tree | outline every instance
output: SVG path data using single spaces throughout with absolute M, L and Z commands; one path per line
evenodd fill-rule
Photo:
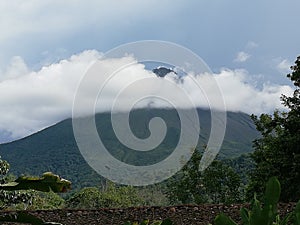
M 257 130 L 261 132 L 262 137 L 254 141 L 254 151 L 252 157 L 256 165 L 254 170 L 250 175 L 250 182 L 247 193 L 248 199 L 252 198 L 254 192 L 263 193 L 264 185 L 269 178 L 276 175 L 280 181 L 284 191 L 281 196 L 281 201 L 297 201 L 300 197 L 300 144 L 299 146 L 300 138 L 300 55 L 295 62 L 295 65 L 291 67 L 292 72 L 286 76 L 293 82 L 295 89 L 293 96 L 288 96 L 282 95 L 281 100 L 283 105 L 287 107 L 287 111 L 283 112 L 275 111 L 273 115 L 261 114 L 259 118 L 252 114 L 252 118 L 256 126 Z
M 235 203 L 240 202 L 242 198 L 242 194 L 240 190 L 241 183 L 241 179 L 239 175 L 229 166 L 220 161 L 215 160 L 203 173 L 203 186 L 205 187 L 205 191 L 211 202 L 216 203 Z
M 241 180 L 239 176 L 232 168 L 221 161 L 216 160 L 203 172 L 199 171 L 199 165 L 201 158 L 200 152 L 196 150 L 189 161 L 177 175 L 170 180 L 167 186 L 167 195 L 171 203 L 175 204 L 182 203 L 184 204 L 193 203 L 199 204 L 208 202 L 215 203 L 228 203 L 239 202 L 241 199 L 240 190 Z
M 202 180 L 201 173 L 199 170 L 199 165 L 201 158 L 201 154 L 196 150 L 195 150 L 190 160 L 176 175 L 172 177 L 167 181 L 167 185 L 166 194 L 171 204 L 184 203 L 182 204 L 194 203 L 198 204 L 203 203 L 207 201 L 202 184 Z

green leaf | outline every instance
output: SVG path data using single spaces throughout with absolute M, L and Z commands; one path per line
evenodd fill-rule
M 265 221 L 262 215 L 262 210 L 260 204 L 260 203 L 257 199 L 255 194 L 254 197 L 252 205 L 251 212 L 249 212 L 249 224 L 252 225 L 258 224 L 260 225 L 265 224 Z
M 173 225 L 173 223 L 169 218 L 164 220 L 163 221 L 161 224 L 162 225 Z
M 245 208 L 241 208 L 240 213 L 242 219 L 243 225 L 248 225 L 250 224 L 249 217 L 249 211 Z
M 280 184 L 277 178 L 275 177 L 271 177 L 268 181 L 266 186 L 265 197 L 265 204 L 268 205 L 277 205 L 280 196 L 281 188 Z
M 284 219 L 280 221 L 279 214 L 278 216 L 279 220 L 278 221 L 278 225 L 287 225 L 290 219 L 290 217 L 293 215 L 290 213 L 288 214 L 283 218 Z
M 216 217 L 214 223 L 215 221 L 215 225 L 237 225 L 237 223 L 236 223 L 229 217 L 222 213 Z
M 124 225 L 130 225 L 132 224 L 128 221 L 123 224 Z
M 300 225 L 300 199 L 296 205 L 295 210 L 294 212 L 295 214 L 294 224 L 296 225 Z
M 148 225 L 149 224 L 149 220 L 146 220 L 142 221 L 143 222 L 139 225 Z
M 280 196 L 281 189 L 280 184 L 277 178 L 275 177 L 271 177 L 268 181 L 266 185 L 265 198 L 264 206 L 261 213 L 261 218 L 260 223 L 267 224 L 272 224 L 275 220 L 278 213 L 277 212 L 277 204 L 279 200 Z

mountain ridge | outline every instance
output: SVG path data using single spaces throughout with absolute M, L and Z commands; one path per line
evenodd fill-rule
M 101 178 L 85 161 L 80 153 L 73 134 L 72 123 L 72 119 L 66 119 L 52 126 L 46 128 L 36 133 L 12 142 L 0 145 L 0 155 L 11 164 L 11 172 L 17 175 L 23 174 L 32 174 L 37 175 L 47 171 L 51 171 L 73 181 L 75 187 L 97 185 L 103 182 Z M 138 109 L 131 112 L 129 122 L 133 132 L 138 138 L 145 138 L 149 136 L 149 130 L 147 129 L 150 119 L 157 116 L 162 118 L 168 126 L 168 130 L 165 138 L 159 147 L 146 153 L 144 152 L 138 153 L 122 145 L 114 135 L 110 119 L 110 113 L 104 113 L 96 114 L 95 118 L 98 130 L 106 131 L 101 133 L 101 139 L 108 148 L 111 154 L 116 158 L 127 163 L 137 165 L 147 165 L 155 163 L 167 157 L 172 151 L 176 145 L 180 134 L 180 122 L 176 110 L 170 109 Z M 223 158 L 229 158 L 238 156 L 243 153 L 251 152 L 252 148 L 252 141 L 259 136 L 249 115 L 239 112 L 227 112 L 227 127 L 224 141 L 218 157 Z M 197 109 L 199 116 L 201 131 L 197 148 L 202 150 L 207 141 L 210 130 L 210 111 L 205 109 Z

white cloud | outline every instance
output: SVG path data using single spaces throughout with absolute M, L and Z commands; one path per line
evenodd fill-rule
M 30 133 L 34 132 L 61 120 L 70 117 L 74 93 L 81 78 L 90 64 L 101 56 L 97 51 L 86 51 L 80 54 L 72 56 L 70 59 L 60 61 L 59 63 L 44 67 L 39 72 L 29 71 L 12 79 L 9 75 L 11 71 L 19 71 L 20 65 L 17 63 L 11 65 L 8 71 L 8 75 L 5 74 L 1 77 L 9 77 L 9 78 L 0 82 L 0 116 L 0 130 L 5 130 L 12 133 L 13 138 L 21 137 Z M 11 67 L 15 64 L 15 68 Z
M 251 55 L 245 52 L 241 51 L 242 52 L 238 52 L 236 58 L 233 60 L 236 62 L 244 62 L 248 60 L 251 56 Z
M 19 57 L 14 58 L 9 68 L 2 76 L 0 83 L 0 130 L 11 133 L 13 139 L 25 136 L 71 116 L 73 101 L 78 85 L 91 64 L 97 60 L 108 72 L 112 67 L 117 68 L 125 63 L 134 63 L 115 74 L 102 91 L 96 107 L 99 112 L 109 110 L 112 103 L 121 89 L 132 84 L 131 88 L 126 89 L 127 93 L 121 93 L 118 98 L 118 109 L 127 110 L 130 105 L 133 96 L 142 96 L 146 91 L 154 96 L 163 95 L 175 100 L 179 98 L 179 105 L 184 108 L 189 106 L 179 92 L 172 91 L 167 83 L 175 84 L 188 93 L 196 106 L 201 107 L 209 107 L 205 96 L 193 82 L 195 80 L 200 84 L 206 85 L 206 96 L 214 96 L 216 87 L 206 75 L 190 75 L 183 78 L 182 82 L 177 82 L 175 74 L 170 74 L 163 78 L 159 78 L 145 68 L 143 64 L 136 64 L 135 58 L 127 57 L 116 59 L 103 59 L 98 51 L 90 50 L 45 67 L 38 71 L 30 71 Z M 244 70 L 224 70 L 214 75 L 215 79 L 220 86 L 227 109 L 233 111 L 242 111 L 248 113 L 272 112 L 276 108 L 283 109 L 279 99 L 282 94 L 290 95 L 293 91 L 291 87 L 266 84 L 259 90 L 246 81 L 250 75 Z M 84 102 L 94 101 L 93 92 L 100 90 L 96 80 L 91 80 L 81 97 Z M 139 107 L 149 105 L 156 107 L 170 106 L 164 102 L 155 98 L 149 98 L 139 104 Z M 148 82 L 141 82 L 143 78 Z M 211 107 L 218 108 L 218 104 Z
M 227 108 L 232 111 L 242 111 L 250 114 L 271 113 L 274 109 L 278 109 L 283 110 L 284 108 L 280 102 L 280 98 L 281 94 L 290 95 L 292 94 L 293 90 L 290 86 L 286 85 L 280 85 L 264 84 L 262 89 L 258 89 L 251 85 L 247 81 L 249 75 L 243 70 L 224 70 L 217 74 L 216 75 L 216 79 L 218 82 L 223 93 Z
M 4 72 L 0 72 L 0 82 L 3 80 L 12 79 L 25 74 L 28 73 L 28 69 L 26 64 L 22 58 L 18 56 L 16 56 L 11 59 L 10 63 Z
M 291 71 L 290 68 L 293 64 L 289 60 L 285 59 L 281 60 L 276 66 L 277 69 L 280 73 L 284 73 L 285 74 L 290 72 Z
M 257 43 L 253 41 L 249 41 L 246 45 L 246 48 L 249 49 L 253 49 L 258 47 L 258 43 Z

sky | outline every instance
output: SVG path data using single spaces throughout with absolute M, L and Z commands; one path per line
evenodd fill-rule
M 17 139 L 35 132 L 71 116 L 74 96 L 79 83 L 87 70 L 95 61 L 102 60 L 108 67 L 112 65 L 112 60 L 103 60 L 102 55 L 111 49 L 129 42 L 145 40 L 158 40 L 176 43 L 189 49 L 201 57 L 212 70 L 223 94 L 227 109 L 231 111 L 240 111 L 250 114 L 270 113 L 275 109 L 283 109 L 279 99 L 281 94 L 291 94 L 294 88 L 286 76 L 299 53 L 299 44 L 300 30 L 298 29 L 300 1 L 296 0 L 240 1 L 236 0 L 218 1 L 191 0 L 187 1 L 155 0 L 125 0 L 121 1 L 93 0 L 88 1 L 76 0 L 59 1 L 55 0 L 23 0 L 0 1 L 0 142 Z M 131 79 L 137 79 L 137 75 L 155 77 L 153 73 L 146 70 L 143 65 L 138 64 L 130 69 Z M 125 81 L 121 79 L 112 84 L 115 90 Z M 181 84 L 183 88 L 191 89 L 187 85 L 188 81 Z M 166 79 L 175 80 L 172 73 Z M 117 60 L 136 60 L 129 57 Z M 203 102 L 198 102 L 196 106 L 203 106 Z M 105 100 L 112 101 L 109 94 Z

